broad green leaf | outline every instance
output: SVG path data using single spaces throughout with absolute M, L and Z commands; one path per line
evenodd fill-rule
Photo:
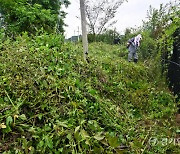
M 80 133 L 81 133 L 82 138 L 86 139 L 86 138 L 90 137 L 87 132 L 83 129 L 82 129 Z
M 71 142 L 72 137 L 73 136 L 69 133 L 67 136 L 67 137 Z
M 116 137 L 112 137 L 110 136 L 108 137 L 108 141 L 110 145 L 110 146 L 115 148 L 119 146 L 120 144 L 118 141 L 118 137 L 114 136 Z
M 26 115 L 24 114 L 20 115 L 19 118 L 23 120 L 27 120 Z
M 104 139 L 104 137 L 106 136 L 102 135 L 102 132 L 98 132 L 94 137 L 95 139 L 99 141 Z
M 53 144 L 52 140 L 49 136 L 45 136 L 45 143 L 51 150 L 53 148 Z
M 35 132 L 35 128 L 33 126 L 28 129 L 29 132 L 34 133 Z
M 13 118 L 10 116 L 9 115 L 6 119 L 6 125 L 10 125 L 13 121 Z
M 73 133 L 76 133 L 80 128 L 80 126 L 78 126 L 75 128 L 75 132 Z
M 44 145 L 44 141 L 41 140 L 38 145 L 39 147 L 43 147 Z
M 57 122 L 58 125 L 63 127 L 68 128 L 68 124 L 67 126 L 66 122 L 62 122 L 58 121 Z
M 180 129 L 178 129 L 177 128 L 176 133 L 180 133 Z

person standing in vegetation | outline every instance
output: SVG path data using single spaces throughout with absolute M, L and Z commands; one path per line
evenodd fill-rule
M 138 36 L 132 38 L 128 40 L 127 47 L 129 52 L 128 55 L 128 61 L 131 62 L 132 60 L 133 59 L 136 64 L 138 60 L 137 50 L 140 45 L 140 40 L 141 42 L 142 38 L 141 34 L 136 35 Z

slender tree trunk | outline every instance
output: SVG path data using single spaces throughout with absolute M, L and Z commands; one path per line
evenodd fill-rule
M 81 18 L 82 32 L 82 38 L 84 53 L 84 60 L 87 61 L 88 59 L 87 60 L 88 56 L 88 45 L 87 34 L 86 25 L 87 25 L 85 13 L 85 9 L 84 0 L 80 0 L 80 6 L 81 14 Z

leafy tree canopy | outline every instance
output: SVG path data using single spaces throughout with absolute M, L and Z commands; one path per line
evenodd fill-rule
M 64 23 L 63 20 L 66 14 L 61 8 L 63 4 L 67 7 L 71 3 L 67 0 L 60 0 L 62 1 L 56 0 L 0 0 L 0 11 L 4 19 L 4 22 L 7 32 L 14 33 L 19 33 L 24 31 L 28 31 L 29 33 L 33 33 L 37 31 L 38 29 L 42 28 L 48 32 L 51 32 L 55 30 L 55 29 L 59 31 L 59 32 L 63 32 L 63 27 Z

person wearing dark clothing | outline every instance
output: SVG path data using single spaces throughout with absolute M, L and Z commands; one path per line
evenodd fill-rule
M 113 42 L 115 44 L 119 44 L 120 42 L 120 38 L 115 38 Z

